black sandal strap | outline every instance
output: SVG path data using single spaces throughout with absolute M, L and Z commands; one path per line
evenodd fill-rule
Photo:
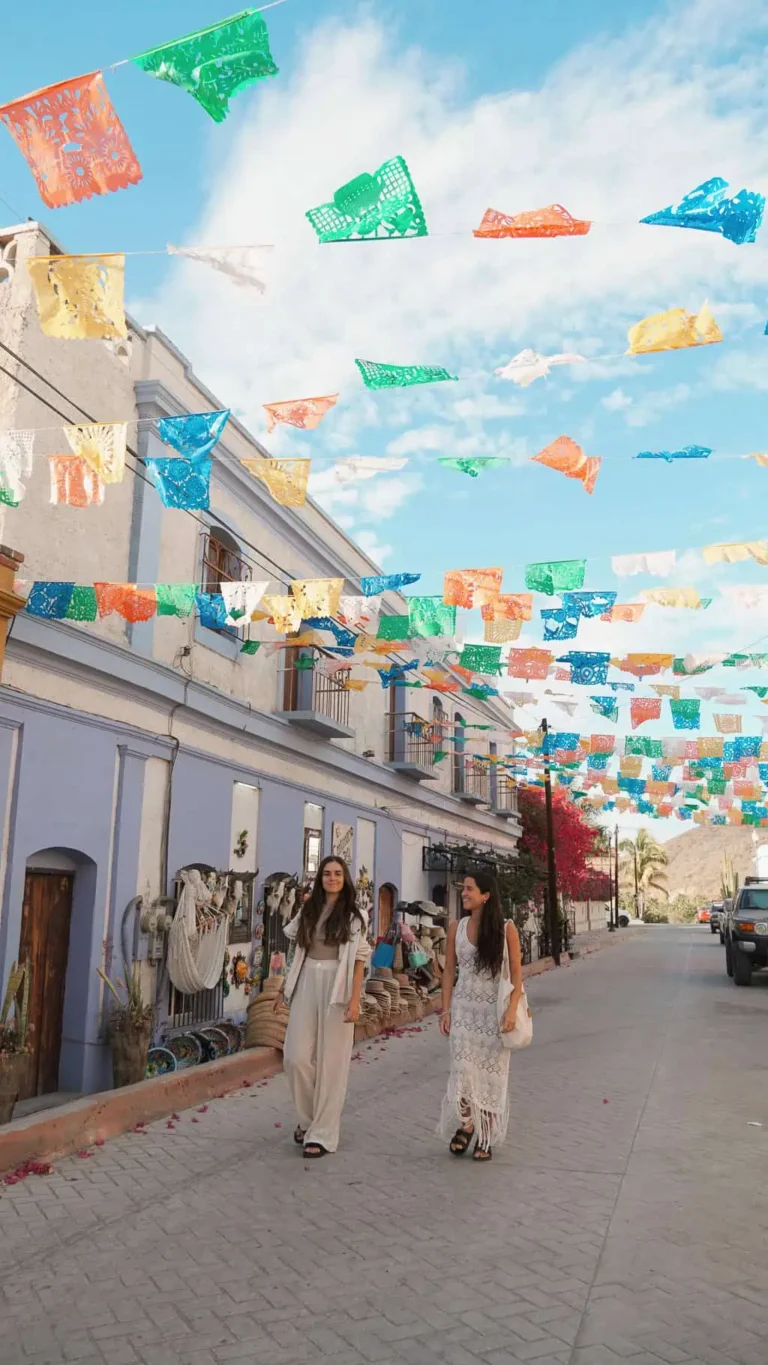
M 459 1127 L 450 1142 L 450 1150 L 455 1155 L 463 1155 L 468 1149 L 471 1144 L 474 1134 L 474 1130 L 470 1131 Z
M 318 1159 L 327 1155 L 327 1150 L 321 1144 L 312 1142 L 304 1146 L 304 1155 L 305 1159 Z

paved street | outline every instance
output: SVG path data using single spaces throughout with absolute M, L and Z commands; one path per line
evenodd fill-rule
M 706 927 L 658 927 L 530 984 L 536 1039 L 528 1053 L 512 1059 L 513 1117 L 508 1145 L 487 1168 L 450 1158 L 432 1135 L 447 1068 L 447 1048 L 432 1021 L 418 1034 L 367 1047 L 354 1065 L 342 1150 L 337 1157 L 306 1165 L 290 1140 L 293 1125 L 283 1077 L 162 1124 L 57 1163 L 54 1176 L 27 1180 L 0 1194 L 3 1306 L 0 1316 L 0 1360 L 5 1364 L 224 1365 L 228 1362 L 447 1365 L 607 1365 L 611 1362 L 764 1365 L 768 1330 L 768 1093 L 763 1056 L 768 1029 L 768 978 L 739 991 L 724 976 L 722 948 Z

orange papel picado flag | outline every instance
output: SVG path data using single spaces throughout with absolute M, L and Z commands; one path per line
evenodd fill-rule
M 443 603 L 448 605 L 470 609 L 489 606 L 499 597 L 502 581 L 503 569 L 499 567 L 484 569 L 447 570 L 444 575 L 444 586 Z
M 511 216 L 490 208 L 485 211 L 479 228 L 473 231 L 473 235 L 479 238 L 549 238 L 559 236 L 587 235 L 591 227 L 591 221 L 575 219 L 562 205 L 552 204 L 540 209 L 524 212 Z
M 532 462 L 537 462 L 562 473 L 569 478 L 581 481 L 587 493 L 593 493 L 601 463 L 600 457 L 587 457 L 582 449 L 569 437 L 564 435 L 558 438 L 532 458 Z
M 111 103 L 100 70 L 38 90 L 1 107 L 0 117 L 30 166 L 42 199 L 49 208 L 58 208 L 138 183 L 142 178 L 142 172 L 124 129 Z
M 309 430 L 316 429 L 326 414 L 337 402 L 340 396 L 336 394 L 275 402 L 263 405 L 267 415 L 267 430 L 270 434 L 278 423 L 288 424 L 300 429 Z

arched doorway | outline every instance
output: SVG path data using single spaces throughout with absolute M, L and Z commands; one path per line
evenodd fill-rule
M 382 937 L 386 934 L 391 924 L 397 897 L 396 887 L 389 883 L 383 883 L 379 889 L 378 902 L 377 929 L 377 936 Z
M 18 961 L 30 964 L 29 1027 L 30 1056 L 19 1098 L 23 1099 L 56 1091 L 59 1087 L 59 1075 L 65 995 L 69 957 L 74 883 L 77 863 L 65 853 L 57 850 L 47 850 L 27 860 Z

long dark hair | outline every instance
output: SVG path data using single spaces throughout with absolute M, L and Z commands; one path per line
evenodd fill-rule
M 310 949 L 325 902 L 326 896 L 323 886 L 323 872 L 330 863 L 337 863 L 343 871 L 344 882 L 325 927 L 325 936 L 327 944 L 340 945 L 350 941 L 353 930 L 352 923 L 354 916 L 364 923 L 356 902 L 356 889 L 345 861 L 334 854 L 321 860 L 312 889 L 302 908 L 297 939 L 298 943 L 305 951 Z
M 477 948 L 477 968 L 495 977 L 500 975 L 502 969 L 505 932 L 505 920 L 501 904 L 498 884 L 494 876 L 484 870 L 478 869 L 466 872 L 468 877 L 472 877 L 481 893 L 488 893 L 488 899 L 484 904 L 479 926 Z

